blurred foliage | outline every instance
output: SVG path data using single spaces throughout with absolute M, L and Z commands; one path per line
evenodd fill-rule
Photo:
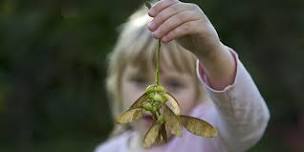
M 105 95 L 104 82 L 107 67 L 106 56 L 113 46 L 118 34 L 117 27 L 125 21 L 130 14 L 140 6 L 142 0 L 113 0 L 109 1 L 91 0 L 84 1 L 58 0 L 0 0 L 0 7 L 0 151 L 6 152 L 17 151 L 37 151 L 41 152 L 56 151 L 92 151 L 95 146 L 106 138 L 112 126 L 109 108 Z M 231 1 L 217 0 L 192 0 L 186 2 L 193 2 L 199 4 L 204 10 L 216 28 L 223 42 L 235 49 L 255 80 L 269 106 L 272 117 L 270 124 L 264 137 L 251 151 L 303 151 L 304 135 L 304 108 L 303 103 L 304 97 L 301 87 L 304 82 L 303 56 L 304 42 L 304 0 L 267 0 L 235 0 Z

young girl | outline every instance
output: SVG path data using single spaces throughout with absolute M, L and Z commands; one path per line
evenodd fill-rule
M 124 26 L 116 46 L 110 57 L 109 70 L 107 81 L 107 88 L 111 101 L 111 105 L 114 118 L 127 109 L 138 97 L 142 95 L 146 87 L 154 82 L 155 54 L 158 39 L 162 40 L 160 71 L 161 84 L 178 100 L 183 114 L 190 115 L 207 121 L 217 128 L 218 136 L 214 138 L 203 138 L 192 134 L 184 129 L 181 137 L 171 137 L 167 143 L 153 146 L 147 150 L 143 148 L 142 140 L 145 133 L 151 126 L 151 118 L 145 117 L 127 126 L 115 126 L 112 137 L 98 147 L 94 152 L 141 152 L 145 151 L 154 152 L 218 152 L 227 151 L 232 152 L 245 151 L 254 145 L 263 135 L 269 119 L 269 112 L 263 99 L 250 76 L 240 61 L 236 53 L 221 42 L 214 28 L 202 10 L 195 4 L 184 3 L 177 0 L 163 0 L 156 3 L 148 12 L 148 17 L 146 9 L 141 9 L 132 15 L 129 20 Z

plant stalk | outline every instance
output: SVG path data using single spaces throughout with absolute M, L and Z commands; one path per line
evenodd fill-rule
M 156 60 L 156 64 L 155 77 L 156 81 L 155 79 L 157 85 L 160 85 L 160 53 L 161 45 L 161 41 L 159 38 L 158 42 L 158 46 L 156 52 L 155 50 Z

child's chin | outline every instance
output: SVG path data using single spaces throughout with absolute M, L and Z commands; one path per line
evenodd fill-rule
M 148 130 L 152 125 L 153 120 L 151 119 L 143 118 L 139 120 L 135 123 L 137 124 L 133 124 L 136 126 L 134 126 L 137 131 L 144 133 L 146 133 Z

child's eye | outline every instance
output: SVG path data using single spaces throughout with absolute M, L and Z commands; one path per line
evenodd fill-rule
M 141 87 L 146 87 L 148 83 L 148 81 L 144 78 L 138 77 L 134 77 L 129 80 L 134 83 L 136 86 Z
M 166 82 L 166 85 L 170 92 L 171 91 L 177 91 L 185 86 L 184 85 L 184 84 L 177 80 L 170 80 Z

